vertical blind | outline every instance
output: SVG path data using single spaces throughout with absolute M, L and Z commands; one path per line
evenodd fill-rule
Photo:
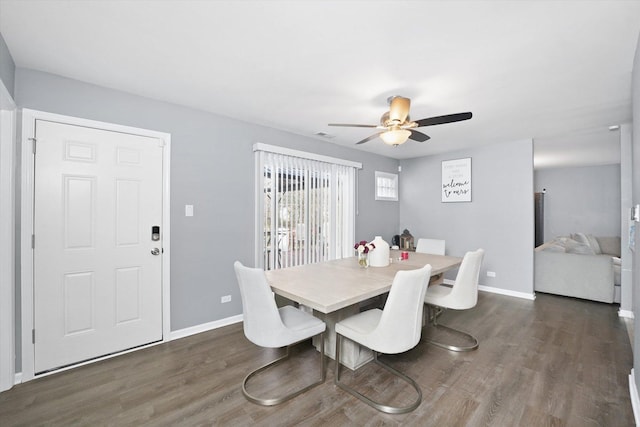
M 355 182 L 356 168 L 359 164 L 261 144 L 254 146 L 256 170 L 256 265 L 268 270 L 324 261 L 352 255 L 355 214 Z

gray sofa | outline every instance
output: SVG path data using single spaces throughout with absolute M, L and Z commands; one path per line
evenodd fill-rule
M 534 286 L 535 291 L 543 292 L 609 303 L 620 302 L 616 295 L 616 285 L 620 285 L 620 255 L 621 249 L 619 237 L 596 237 L 579 233 L 564 237 L 559 237 L 540 246 L 535 249 Z

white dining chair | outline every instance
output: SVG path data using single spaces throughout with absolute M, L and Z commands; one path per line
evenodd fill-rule
M 423 238 L 419 238 L 416 248 L 416 253 L 422 253 L 438 255 L 445 255 L 445 240 Z M 432 286 L 442 284 L 444 281 L 444 274 L 440 272 L 440 274 L 432 276 L 430 280 L 429 286 Z
M 445 326 L 438 323 L 438 317 L 447 309 L 464 310 L 472 308 L 477 304 L 479 274 L 485 251 L 481 249 L 466 253 L 461 264 L 453 287 L 438 285 L 429 286 L 424 300 L 428 307 L 427 316 L 435 329 L 444 329 L 467 338 L 471 344 L 467 346 L 459 346 L 444 343 L 425 337 L 426 341 L 437 346 L 453 351 L 462 352 L 478 349 L 479 344 L 477 339 L 468 333 Z
M 336 385 L 379 411 L 392 414 L 399 414 L 409 412 L 418 407 L 422 400 L 422 393 L 420 388 L 414 380 L 378 359 L 378 353 L 389 354 L 401 353 L 411 349 L 417 345 L 420 340 L 422 325 L 423 303 L 431 271 L 431 265 L 427 265 L 417 270 L 400 271 L 396 273 L 385 305 L 383 310 L 376 308 L 362 312 L 341 321 L 335 325 L 336 335 L 336 357 L 334 381 Z M 418 396 L 410 405 L 401 407 L 392 406 L 375 401 L 351 387 L 340 381 L 340 349 L 343 337 L 351 340 L 373 351 L 374 362 L 413 387 Z
M 437 239 L 419 238 L 416 248 L 416 253 L 423 253 L 439 255 L 445 255 L 445 245 L 446 241 L 444 240 Z
M 243 325 L 245 336 L 253 343 L 259 346 L 269 348 L 277 348 L 286 347 L 285 355 L 249 373 L 244 379 L 242 385 L 242 391 L 245 397 L 251 402 L 265 406 L 272 406 L 286 401 L 324 382 L 326 377 L 325 367 L 324 340 L 325 323 L 310 314 L 291 306 L 277 307 L 273 294 L 268 284 L 263 270 L 244 266 L 237 260 L 234 266 L 240 289 L 243 308 Z M 247 383 L 254 375 L 288 359 L 290 346 L 299 342 L 319 335 L 321 344 L 320 355 L 320 367 L 321 379 L 309 385 L 281 397 L 275 398 L 260 398 L 249 393 L 247 389 Z

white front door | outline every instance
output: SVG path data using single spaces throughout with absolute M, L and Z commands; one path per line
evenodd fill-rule
M 36 141 L 34 191 L 34 309 L 35 374 L 157 341 L 162 339 L 162 234 L 162 215 L 163 143 L 160 139 L 36 119 L 35 135 Z M 157 240 L 153 240 L 152 231 L 158 231 Z

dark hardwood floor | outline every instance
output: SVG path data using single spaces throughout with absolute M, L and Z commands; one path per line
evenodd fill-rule
M 252 425 L 367 426 L 390 425 L 431 426 L 634 426 L 627 376 L 632 368 L 632 352 L 624 321 L 617 316 L 618 306 L 542 294 L 532 301 L 481 292 L 477 308 L 462 312 L 449 311 L 443 314 L 440 322 L 471 332 L 481 341 L 479 349 L 469 353 L 453 353 L 425 343 L 406 353 L 383 358 L 418 381 L 423 391 L 423 403 L 412 413 L 401 415 L 387 415 L 378 412 L 333 385 L 333 361 L 328 364 L 327 382 L 292 400 L 276 407 L 267 408 L 248 403 L 240 392 L 240 383 L 246 373 L 274 357 L 279 352 L 259 348 L 247 341 L 239 324 L 196 335 L 25 383 L 0 394 L 0 425 L 4 427 L 50 425 L 123 426 L 136 425 L 184 426 L 207 425 L 235 426 Z M 295 348 L 293 361 L 279 370 L 259 377 L 249 385 L 254 392 L 277 393 L 302 381 L 315 379 L 318 354 L 307 342 Z M 354 373 L 345 369 L 345 380 L 371 394 L 401 403 L 412 398 L 411 389 L 392 379 L 374 366 L 368 365 Z

